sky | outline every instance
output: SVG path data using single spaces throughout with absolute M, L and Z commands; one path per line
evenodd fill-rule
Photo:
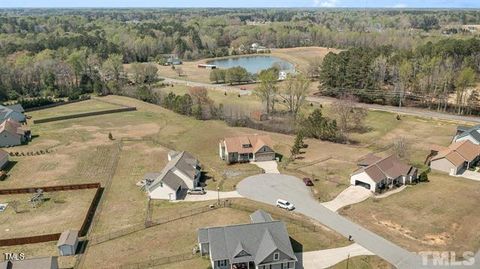
M 6 8 L 25 7 L 355 7 L 359 8 L 372 7 L 403 8 L 480 8 L 480 0 L 375 0 L 277 0 L 176 0 L 83 0 L 79 1 L 69 0 L 0 0 L 0 7 Z

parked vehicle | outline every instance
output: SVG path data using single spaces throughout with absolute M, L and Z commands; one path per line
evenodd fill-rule
M 294 205 L 287 201 L 286 200 L 278 199 L 276 202 L 276 206 L 280 208 L 281 208 L 291 211 L 295 209 Z
M 312 186 L 314 185 L 311 179 L 309 178 L 303 178 L 303 182 L 304 182 L 306 186 Z
M 193 188 L 195 189 L 191 189 L 187 191 L 187 194 L 192 195 L 202 195 L 206 194 L 206 190 L 205 192 L 204 188 Z

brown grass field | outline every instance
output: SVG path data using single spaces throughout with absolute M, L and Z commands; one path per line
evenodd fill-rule
M 455 178 L 439 173 L 430 173 L 429 178 L 430 182 L 412 186 L 404 191 L 384 199 L 370 199 L 362 203 L 342 209 L 341 213 L 363 226 L 412 251 L 436 250 L 441 251 L 455 251 L 460 254 L 466 251 L 477 251 L 480 247 L 480 210 L 478 206 L 480 194 L 480 183 L 460 178 Z
M 4 195 L 0 195 L 0 203 L 11 203 L 15 200 L 18 204 L 17 213 L 13 209 L 10 204 L 5 212 L 1 213 L 0 230 L 0 239 L 3 239 L 56 233 L 60 233 L 68 229 L 75 229 L 79 230 L 82 224 L 95 193 L 97 189 L 86 189 L 82 190 L 53 192 L 47 192 L 43 195 L 48 199 L 35 208 L 28 202 L 32 195 L 28 194 Z
M 33 134 L 38 136 L 28 145 L 7 149 L 11 151 L 24 151 L 50 149 L 54 152 L 44 155 L 11 158 L 17 162 L 10 171 L 7 179 L 0 182 L 0 188 L 4 188 L 94 182 L 106 183 L 112 177 L 112 184 L 104 196 L 105 201 L 93 233 L 97 235 L 113 232 L 143 223 L 145 217 L 147 198 L 134 184 L 147 172 L 160 171 L 166 162 L 166 153 L 170 150 L 187 150 L 199 159 L 210 179 L 206 182 L 209 189 L 233 190 L 236 184 L 243 178 L 258 171 L 254 165 L 226 165 L 218 156 L 218 141 L 225 136 L 265 132 L 243 128 L 233 128 L 220 121 L 200 121 L 179 115 L 155 105 L 120 96 L 109 96 L 99 99 L 137 107 L 137 111 L 74 119 L 29 126 Z M 479 183 L 438 174 L 431 174 L 431 182 L 417 185 L 383 200 L 369 200 L 346 209 L 342 213 L 356 221 L 413 251 L 422 248 L 448 249 L 461 250 L 478 246 L 479 235 L 475 233 L 480 227 L 472 228 L 471 223 L 478 223 Z M 391 144 L 397 137 L 405 137 L 409 146 L 409 162 L 422 168 L 430 144 L 448 145 L 458 123 L 403 116 L 399 122 L 394 114 L 370 110 L 366 122 L 367 131 L 363 133 L 354 133 L 349 136 L 356 143 L 343 145 L 308 139 L 304 154 L 288 165 L 280 163 L 283 172 L 301 177 L 307 176 L 315 179 L 314 195 L 321 201 L 330 200 L 348 186 L 349 175 L 355 168 L 355 161 L 361 156 L 372 151 L 384 155 L 391 152 Z M 92 247 L 86 258 L 86 265 L 92 265 L 105 255 L 105 267 L 109 261 L 115 265 L 162 257 L 190 251 L 195 242 L 195 232 L 198 227 L 229 224 L 248 221 L 248 212 L 232 209 L 222 209 L 204 217 L 187 219 L 149 229 Z M 291 236 L 304 245 L 306 251 L 342 245 L 344 240 L 329 232 L 323 233 L 306 233 Z M 200 203 L 180 203 L 154 202 L 154 218 L 204 205 Z M 212 91 L 209 95 L 217 102 L 237 104 L 239 100 L 249 106 L 257 107 L 262 105 L 254 96 L 235 97 Z M 292 136 L 270 133 L 274 143 L 274 149 L 287 157 L 293 140 Z M 202 268 L 209 264 L 205 260 L 197 259 L 167 266 L 161 268 L 180 268 L 184 266 L 197 265 Z M 89 111 L 90 101 L 68 105 L 74 111 Z M 44 250 L 34 245 L 26 247 L 31 255 L 42 254 Z M 35 118 L 51 113 L 46 110 L 29 113 Z M 380 268 L 376 260 L 369 260 L 370 267 L 357 268 Z M 186 87 L 173 87 L 177 93 L 186 93 Z M 81 203 L 90 202 L 91 198 L 80 197 L 76 200 Z M 234 171 L 235 177 L 225 177 L 225 171 Z M 140 251 L 138 257 L 129 255 L 133 249 Z M 113 141 L 108 139 L 109 132 L 115 137 Z M 332 116 L 325 104 L 325 114 Z M 434 246 L 424 242 L 438 242 Z M 402 227 L 401 232 L 395 231 L 396 227 Z M 266 205 L 253 203 L 259 208 Z M 21 232 L 28 231 L 29 227 L 24 227 Z

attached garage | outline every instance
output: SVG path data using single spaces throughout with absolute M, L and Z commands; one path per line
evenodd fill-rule
M 367 183 L 357 180 L 355 182 L 355 186 L 360 186 L 370 190 L 371 189 L 371 185 Z
M 270 161 L 275 159 L 275 153 L 273 152 L 269 152 L 271 153 L 259 153 L 255 154 L 255 161 Z

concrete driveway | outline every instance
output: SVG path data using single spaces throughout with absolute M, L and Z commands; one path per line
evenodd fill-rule
M 384 259 L 399 269 L 426 268 L 422 264 L 421 257 L 398 246 L 380 236 L 341 216 L 322 205 L 315 199 L 311 195 L 310 191 L 300 179 L 292 176 L 277 174 L 263 174 L 249 177 L 240 182 L 237 186 L 237 190 L 239 194 L 250 199 L 269 204 L 274 205 L 278 198 L 284 199 L 293 203 L 296 207 L 295 211 L 316 220 L 347 238 L 350 234 L 354 241 L 360 245 Z
M 278 165 L 276 161 L 263 161 L 261 162 L 251 162 L 251 163 L 256 165 L 260 168 L 264 170 L 266 174 L 267 173 L 280 174 L 279 170 L 278 169 Z
M 459 177 L 461 177 L 477 181 L 480 181 L 480 173 L 475 171 L 465 170 L 462 174 L 456 175 L 454 176 Z
M 373 195 L 371 191 L 363 187 L 359 186 L 350 186 L 339 194 L 334 200 L 328 202 L 322 203 L 325 207 L 335 212 L 341 208 L 345 206 L 358 203 L 363 201 L 367 199 Z
M 207 190 L 205 195 L 186 195 L 185 199 L 178 201 L 194 202 L 198 201 L 202 201 L 217 200 L 218 198 L 222 199 L 231 198 L 241 198 L 242 196 L 236 191 L 224 192 L 220 192 L 209 190 Z
M 297 264 L 296 269 L 324 269 L 329 268 L 345 260 L 349 257 L 364 256 L 369 256 L 374 254 L 361 246 L 355 243 L 345 247 L 330 249 L 300 253 L 296 253 L 297 258 L 299 262 Z

